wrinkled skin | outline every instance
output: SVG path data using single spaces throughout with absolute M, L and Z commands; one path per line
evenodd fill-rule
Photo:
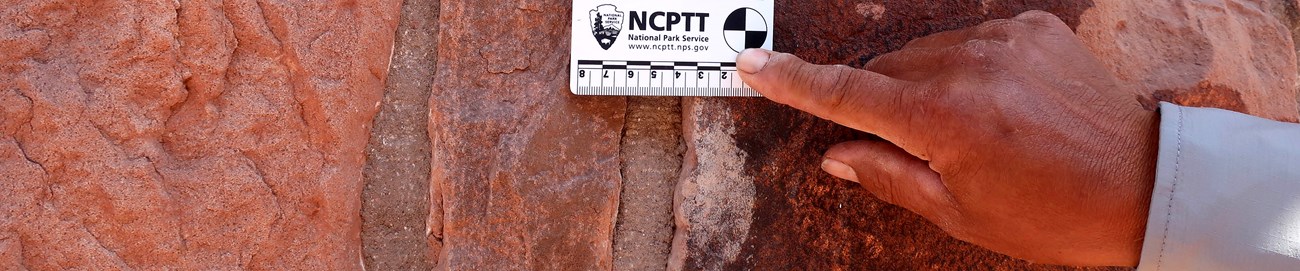
M 1136 93 L 1116 81 L 1057 16 L 1035 10 L 1007 20 L 991 21 L 972 28 L 941 33 L 910 42 L 902 50 L 877 57 L 863 70 L 842 66 L 812 65 L 790 54 L 751 49 L 737 59 L 743 80 L 769 99 L 887 140 L 844 142 L 826 152 L 822 167 L 833 175 L 860 183 L 877 197 L 920 214 L 955 237 L 1007 255 L 1041 263 L 1101 266 L 1135 266 L 1138 262 L 1154 177 L 1158 121 L 1157 112 L 1144 108 Z

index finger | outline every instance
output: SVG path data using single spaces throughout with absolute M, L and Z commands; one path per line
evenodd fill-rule
M 742 79 L 751 87 L 767 98 L 854 129 L 875 134 L 899 144 L 896 139 L 906 138 L 900 128 L 911 119 L 908 113 L 917 100 L 916 96 L 907 91 L 914 84 L 869 71 L 838 65 L 831 66 L 810 64 L 791 54 L 774 52 L 760 49 L 749 49 L 741 53 L 737 60 L 737 66 Z

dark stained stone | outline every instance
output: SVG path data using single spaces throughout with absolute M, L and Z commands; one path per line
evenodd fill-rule
M 762 99 L 728 98 L 689 98 L 684 104 L 684 137 L 688 146 L 678 198 L 677 235 L 669 265 L 674 269 L 849 270 L 988 270 L 1061 269 L 1066 267 L 1036 265 L 1000 255 L 954 239 L 921 218 L 902 209 L 879 202 L 855 184 L 835 179 L 818 169 L 821 153 L 837 142 L 875 138 Z M 844 1 L 820 2 L 777 1 L 775 49 L 795 54 L 813 63 L 861 66 L 875 56 L 898 49 L 912 39 L 947 30 L 973 26 L 990 19 L 1007 18 L 1035 8 L 1055 13 L 1080 32 L 1081 39 L 1127 83 L 1137 86 L 1135 99 L 1176 101 L 1199 106 L 1222 107 L 1277 119 L 1294 120 L 1297 115 L 1295 81 L 1295 51 L 1287 29 L 1251 4 L 1231 0 L 1201 6 L 1175 1 L 928 1 Z M 1198 20 L 1214 21 L 1213 26 L 1198 24 Z M 1193 6 L 1183 14 L 1178 5 Z

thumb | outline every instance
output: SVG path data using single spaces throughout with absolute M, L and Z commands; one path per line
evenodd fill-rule
M 932 219 L 952 209 L 955 205 L 951 195 L 942 181 L 939 174 L 931 169 L 927 162 L 909 154 L 902 149 L 888 142 L 878 141 L 851 141 L 836 145 L 826 152 L 822 165 L 823 170 L 837 177 L 848 180 L 858 182 L 880 199 L 886 202 L 897 205 Z
M 737 69 L 745 83 L 767 98 L 772 100 L 861 131 L 872 133 L 893 140 L 908 138 L 894 131 L 903 126 L 896 122 L 911 119 L 906 115 L 918 98 L 904 89 L 911 88 L 911 83 L 869 71 L 838 65 L 819 65 L 811 64 L 793 55 L 760 49 L 747 49 L 737 57 Z

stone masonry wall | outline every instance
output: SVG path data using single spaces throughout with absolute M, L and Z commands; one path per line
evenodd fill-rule
M 470 270 L 1053 270 L 1078 268 L 1039 265 L 1006 257 L 951 238 L 914 214 L 878 201 L 853 184 L 834 179 L 816 168 L 822 151 L 842 140 L 874 138 L 759 98 L 597 97 L 570 95 L 568 85 L 570 1 L 440 1 L 436 0 L 326 1 L 215 0 L 171 1 L 0 0 L 0 270 L 129 269 L 390 270 L 431 269 Z M 954 0 L 932 1 L 876 0 L 814 2 L 776 0 L 776 50 L 794 53 L 814 63 L 858 66 L 915 38 L 1038 9 L 1060 15 L 1121 80 L 1133 85 L 1142 99 L 1222 108 L 1294 122 L 1299 117 L 1295 39 L 1300 20 L 1296 0 Z

